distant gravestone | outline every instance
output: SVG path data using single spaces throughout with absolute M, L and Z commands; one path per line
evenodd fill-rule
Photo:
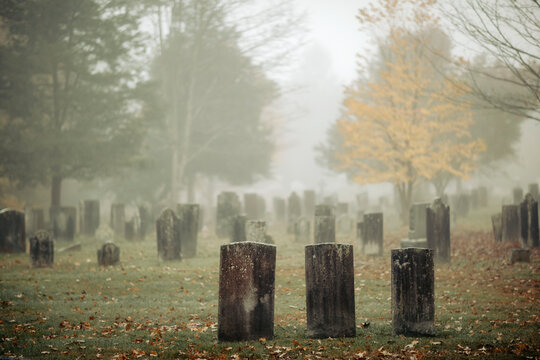
M 261 218 L 258 211 L 258 195 L 254 193 L 246 193 L 248 194 L 244 194 L 244 212 L 247 216 L 248 220 L 259 219 Z
M 288 197 L 288 205 L 287 210 L 288 208 L 287 225 L 287 231 L 290 235 L 294 233 L 294 225 L 297 219 L 302 215 L 301 210 L 302 207 L 300 197 L 294 192 Z
M 360 245 L 362 246 L 363 242 L 363 218 L 362 221 L 358 221 L 356 224 L 356 237 Z
M 30 239 L 30 259 L 32 267 L 49 267 L 53 266 L 54 260 L 54 242 L 51 236 L 48 232 L 43 230 L 38 230 Z
M 84 200 L 84 209 L 82 227 L 82 232 L 86 235 L 94 236 L 94 235 L 100 224 L 100 204 L 98 200 Z
M 510 263 L 513 264 L 517 262 L 523 262 L 530 263 L 530 249 L 516 248 L 510 250 Z
M 427 233 L 426 235 L 428 248 L 434 251 L 435 260 L 446 262 L 450 262 L 450 250 L 451 246 L 450 241 L 450 209 L 448 205 L 444 204 L 440 198 L 434 200 L 433 204 L 428 207 L 426 215 Z
M 251 242 L 255 242 L 266 243 L 266 222 L 262 220 L 248 220 L 246 223 L 246 235 L 247 241 Z
M 330 205 L 317 205 L 315 209 L 314 224 L 314 243 L 317 244 L 324 243 L 335 242 L 335 222 L 334 207 Z
M 138 206 L 138 210 L 140 221 L 139 236 L 142 240 L 143 239 L 149 234 L 152 228 L 153 221 L 150 207 L 146 205 L 143 204 Z
M 342 215 L 350 213 L 349 212 L 349 204 L 344 202 L 339 202 L 336 207 L 336 216 L 338 216 L 338 217 Z
M 135 219 L 132 218 L 132 219 L 124 223 L 124 235 L 125 239 L 129 241 L 133 241 L 135 240 L 137 236 L 136 237 L 135 223 Z
M 240 214 L 241 206 L 240 202 L 236 193 L 232 192 L 223 192 L 218 195 L 217 203 L 216 218 L 216 235 L 220 238 L 225 238 L 231 235 L 232 228 L 232 221 L 234 217 Z
M 308 243 L 310 242 L 311 234 L 311 230 L 310 221 L 305 217 L 302 217 L 298 218 L 295 224 L 295 241 L 297 242 L 304 243 Z
M 257 195 L 257 218 L 255 219 L 265 219 L 266 217 L 266 203 L 265 198 L 259 195 Z
M 199 214 L 200 208 L 199 204 L 179 204 L 177 207 L 177 211 L 180 227 L 180 233 L 182 257 L 192 257 L 196 256 L 199 225 Z
M 117 264 L 119 261 L 120 254 L 120 250 L 118 246 L 111 242 L 109 242 L 102 245 L 101 249 L 98 249 L 97 253 L 98 263 L 101 266 L 111 266 Z
M 283 223 L 285 221 L 286 217 L 286 203 L 284 199 L 282 198 L 275 197 L 273 200 L 273 208 L 275 216 L 276 221 L 279 222 Z
M 532 183 L 528 185 L 528 191 L 532 196 L 534 200 L 539 201 L 540 199 L 539 187 L 538 183 Z
M 502 241 L 509 242 L 520 241 L 520 232 L 519 209 L 519 205 L 503 205 L 502 208 L 501 221 L 502 237 Z
M 27 235 L 30 235 L 40 230 L 44 230 L 46 227 L 45 223 L 44 210 L 41 208 L 34 208 L 30 209 L 30 223 L 26 222 L 25 222 L 27 229 Z
M 409 239 L 421 239 L 426 238 L 427 231 L 426 218 L 426 210 L 430 204 L 428 203 L 416 203 L 411 205 L 409 214 Z
M 24 212 L 8 208 L 0 209 L 0 253 L 21 253 L 26 251 L 25 235 L 25 216 Z
M 354 229 L 354 221 L 352 217 L 351 217 L 347 214 L 343 214 L 339 216 L 338 217 L 336 221 L 337 232 L 341 234 L 345 234 L 348 235 L 353 233 Z
M 367 192 L 363 192 L 361 193 L 356 195 L 356 201 L 358 208 L 362 210 L 366 210 L 368 208 L 369 204 L 369 196 Z
M 305 190 L 303 195 L 304 209 L 304 214 L 306 217 L 310 217 L 314 216 L 314 214 L 316 203 L 316 194 L 314 190 Z
M 310 245 L 305 247 L 306 298 L 307 328 L 307 334 L 308 338 L 347 337 L 352 337 L 356 336 L 355 311 L 354 284 L 354 261 L 352 245 L 330 243 Z
M 513 203 L 514 205 L 518 205 L 522 202 L 523 198 L 523 189 L 520 187 L 515 187 L 513 190 Z
M 119 236 L 124 237 L 125 227 L 125 208 L 124 204 L 115 203 L 111 205 L 110 220 L 110 225 L 115 235 Z
M 528 193 L 523 201 L 520 206 L 521 235 L 522 246 L 527 248 L 530 247 L 539 247 L 539 228 L 538 205 L 538 201 L 535 200 L 532 194 Z
M 363 225 L 362 244 L 362 251 L 365 255 L 376 256 L 381 256 L 383 252 L 383 213 L 369 213 L 364 215 Z
M 256 340 L 261 338 L 272 339 L 274 334 L 274 307 L 276 247 L 272 245 L 249 242 L 241 242 L 221 246 L 220 257 L 219 297 L 218 306 L 218 341 L 241 341 Z
M 468 194 L 461 193 L 456 196 L 455 204 L 454 206 L 456 214 L 459 217 L 465 217 L 469 214 L 470 206 L 470 198 Z
M 391 254 L 391 291 L 392 313 L 392 326 L 394 335 L 419 335 L 431 336 L 435 335 L 434 317 L 435 313 L 434 294 L 434 269 L 433 254 L 431 249 L 408 248 L 404 249 L 392 249 Z
M 231 242 L 243 242 L 247 241 L 246 234 L 246 227 L 247 217 L 244 215 L 238 215 L 233 218 L 232 223 L 232 231 L 230 239 Z
M 50 220 L 52 232 L 53 237 L 58 241 L 73 241 L 75 237 L 77 211 L 75 207 L 52 207 L 49 211 Z
M 156 222 L 157 241 L 158 255 L 164 260 L 168 260 L 181 259 L 180 221 L 172 209 L 165 209 L 158 218 Z
M 494 238 L 496 242 L 501 242 L 502 240 L 502 220 L 500 212 L 499 214 L 494 215 L 493 214 L 491 218 L 492 222 L 492 226 Z

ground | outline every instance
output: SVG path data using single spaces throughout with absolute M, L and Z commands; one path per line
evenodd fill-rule
M 275 335 L 273 339 L 233 343 L 217 343 L 217 315 L 219 264 L 219 246 L 228 240 L 200 234 L 197 258 L 165 262 L 158 259 L 155 234 L 140 242 L 116 241 L 121 248 L 120 265 L 104 268 L 97 265 L 97 244 L 94 239 L 81 237 L 75 240 L 83 243 L 82 251 L 56 254 L 54 268 L 30 269 L 28 254 L 0 254 L 0 355 L 40 359 L 131 359 L 216 358 L 227 359 L 250 358 L 419 358 L 540 358 L 540 251 L 535 249 L 530 263 L 508 264 L 508 251 L 519 244 L 495 243 L 487 222 L 471 224 L 464 220 L 452 229 L 452 258 L 450 264 L 436 264 L 436 337 L 392 336 L 390 292 L 390 249 L 398 247 L 400 238 L 406 235 L 405 229 L 385 233 L 384 257 L 365 257 L 355 248 L 355 285 L 357 336 L 353 338 L 315 340 L 306 338 L 304 263 L 304 244 L 294 243 L 293 238 L 275 229 L 273 233 L 277 246 L 275 305 Z M 340 235 L 338 240 L 356 245 L 354 239 Z M 66 243 L 55 243 L 57 250 Z

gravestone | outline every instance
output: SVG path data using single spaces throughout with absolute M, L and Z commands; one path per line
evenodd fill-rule
M 519 209 L 519 205 L 503 205 L 502 208 L 501 221 L 502 237 L 502 241 L 509 242 L 520 241 L 520 232 Z
M 132 219 L 124 223 L 124 236 L 126 240 L 131 241 L 132 241 L 136 239 L 135 220 L 133 217 Z
M 53 266 L 54 260 L 54 242 L 51 236 L 48 232 L 43 230 L 38 230 L 34 235 L 30 237 L 30 259 L 32 267 L 49 267 Z
M 99 200 L 84 200 L 84 211 L 82 215 L 83 217 L 82 226 L 82 230 L 83 234 L 93 236 L 98 228 L 100 224 L 100 205 Z
M 277 197 L 276 196 L 273 200 L 273 208 L 275 216 L 276 221 L 279 222 L 285 222 L 286 216 L 286 204 L 285 199 Z
M 484 208 L 487 207 L 488 203 L 488 192 L 487 187 L 483 186 L 481 186 L 478 188 L 479 200 L 479 206 Z
M 306 302 L 307 324 L 307 337 L 311 338 L 344 337 L 352 337 L 356 336 L 355 311 L 354 282 L 354 268 L 353 245 L 329 243 L 305 246 Z
M 415 203 L 411 205 L 409 214 L 409 239 L 422 239 L 426 238 L 427 233 L 426 216 L 426 211 L 430 204 L 428 203 Z
M 523 201 L 520 206 L 521 235 L 522 246 L 527 248 L 530 247 L 539 247 L 539 229 L 538 206 L 538 201 L 535 200 L 532 194 L 528 193 Z
M 404 249 L 391 249 L 391 292 L 392 314 L 392 326 L 394 335 L 409 335 L 420 336 L 424 335 L 431 336 L 435 335 L 434 317 L 435 313 L 434 294 L 434 270 L 433 253 L 431 249 L 408 248 Z
M 288 208 L 287 225 L 287 231 L 290 235 L 294 233 L 294 225 L 296 221 L 301 215 L 301 209 L 302 207 L 300 197 L 294 192 L 292 192 L 288 199 L 288 203 L 287 210 Z
M 510 263 L 513 264 L 517 262 L 523 262 L 530 263 L 530 249 L 516 248 L 510 250 Z
M 444 204 L 441 199 L 437 198 L 427 209 L 426 217 L 427 231 L 426 237 L 427 239 L 427 247 L 433 250 L 434 254 L 435 260 L 445 262 L 450 262 L 450 250 L 451 246 L 450 241 L 450 209 L 448 205 Z
M 244 215 L 238 215 L 233 218 L 232 223 L 232 232 L 230 237 L 230 241 L 233 242 L 244 242 L 247 240 L 246 237 L 246 227 L 247 217 Z
M 356 237 L 361 247 L 363 243 L 363 222 L 363 218 L 362 221 L 358 221 L 356 224 Z
M 234 217 L 240 214 L 241 209 L 241 205 L 238 197 L 236 193 L 232 192 L 223 192 L 218 195 L 217 201 L 216 220 L 216 235 L 220 238 L 224 238 L 230 236 L 232 229 L 232 221 Z
M 124 204 L 115 203 L 111 205 L 110 220 L 110 225 L 115 235 L 119 236 L 124 237 L 125 227 L 125 208 Z
M 27 235 L 30 235 L 40 230 L 44 230 L 46 227 L 45 223 L 44 210 L 41 208 L 33 208 L 29 210 L 30 212 L 30 222 L 25 221 L 26 226 L 27 230 Z
M 335 242 L 335 222 L 334 207 L 330 205 L 317 205 L 315 209 L 314 224 L 314 243 L 317 244 L 324 243 Z
M 249 242 L 239 242 L 221 246 L 220 257 L 219 297 L 218 306 L 218 341 L 245 341 L 263 338 L 268 340 L 273 338 L 274 330 L 274 307 L 276 247 L 272 245 Z
M 492 215 L 491 219 L 492 221 L 492 226 L 494 238 L 496 242 L 501 242 L 502 240 L 502 220 L 501 215 L 499 212 L 498 214 Z
M 188 257 L 188 258 L 196 256 L 199 225 L 199 214 L 200 208 L 199 204 L 179 204 L 177 207 L 177 211 L 180 227 L 180 233 L 182 256 L 183 258 Z
M 338 217 L 336 221 L 337 232 L 341 234 L 345 234 L 348 235 L 352 233 L 353 233 L 354 227 L 354 221 L 352 217 L 351 217 L 347 214 L 343 214 L 339 216 Z
M 255 242 L 266 243 L 266 222 L 262 220 L 247 220 L 246 225 L 246 235 L 247 241 L 251 242 Z
M 258 210 L 258 198 L 257 194 L 253 193 L 246 193 L 248 194 L 244 194 L 244 212 L 247 216 L 248 220 L 259 219 L 261 218 L 259 213 Z
M 314 216 L 314 214 L 316 203 L 316 194 L 314 190 L 305 190 L 303 194 L 304 210 L 304 215 L 309 218 L 313 216 Z
M 26 251 L 25 234 L 25 216 L 24 212 L 8 208 L 0 209 L 0 253 L 21 253 Z
M 362 244 L 362 251 L 365 255 L 374 256 L 382 256 L 383 250 L 383 213 L 369 213 L 364 215 L 363 225 Z
M 339 202 L 336 207 L 336 216 L 338 216 L 338 217 L 342 215 L 350 213 L 349 212 L 349 204 L 344 202 Z
M 102 245 L 101 249 L 98 249 L 97 254 L 98 261 L 98 265 L 103 266 L 111 266 L 116 264 L 119 262 L 120 250 L 118 246 L 111 242 L 109 242 Z
M 532 196 L 534 200 L 539 201 L 540 199 L 539 187 L 538 183 L 532 183 L 528 185 L 528 191 Z
M 515 187 L 513 190 L 513 203 L 514 205 L 518 205 L 522 202 L 523 198 L 523 189 L 520 187 Z
M 52 207 L 49 211 L 50 221 L 52 232 L 52 234 L 56 241 L 73 241 L 75 237 L 76 223 L 77 215 L 77 211 L 75 207 Z
M 138 206 L 138 210 L 140 221 L 139 234 L 138 234 L 141 239 L 144 239 L 150 232 L 152 228 L 152 224 L 153 222 L 151 210 L 149 206 L 144 204 Z
M 164 260 L 168 260 L 181 259 L 181 250 L 180 227 L 180 222 L 173 210 L 166 208 L 160 215 L 156 222 L 157 243 L 158 255 Z
M 369 204 L 369 197 L 368 192 L 363 192 L 361 193 L 356 195 L 356 201 L 357 205 L 360 210 L 365 210 L 368 208 Z
M 309 243 L 311 238 L 311 230 L 310 221 L 305 217 L 301 217 L 299 218 L 298 218 L 295 224 L 295 241 L 298 242 L 305 243 Z

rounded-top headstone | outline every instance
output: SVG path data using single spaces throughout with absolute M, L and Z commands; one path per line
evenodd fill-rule
M 30 239 L 30 258 L 32 267 L 49 267 L 53 265 L 54 261 L 54 242 L 50 234 L 46 231 L 40 230 L 35 233 Z

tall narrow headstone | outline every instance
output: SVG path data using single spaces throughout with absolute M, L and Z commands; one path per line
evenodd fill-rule
M 391 249 L 391 292 L 392 314 L 392 326 L 394 335 L 435 335 L 434 317 L 435 313 L 434 294 L 434 267 L 432 249 L 410 248 L 404 249 Z
M 110 225 L 115 235 L 123 237 L 125 229 L 125 208 L 124 204 L 119 203 L 115 203 L 111 205 L 110 220 Z
M 301 207 L 302 209 L 300 197 L 294 192 L 288 197 L 288 204 L 287 208 L 288 212 L 287 221 L 287 231 L 290 235 L 294 233 L 294 225 L 296 221 L 301 215 Z
M 384 237 L 383 230 L 383 213 L 369 213 L 364 215 L 363 225 L 362 244 L 362 251 L 365 255 L 378 256 L 382 256 L 383 250 L 383 241 Z
M 311 338 L 342 337 L 352 337 L 356 335 L 354 285 L 354 268 L 353 245 L 328 243 L 305 246 L 306 301 L 307 323 L 307 336 Z
M 266 222 L 262 220 L 248 220 L 246 223 L 246 233 L 247 241 L 252 242 L 257 242 L 266 243 Z
M 152 223 L 153 221 L 150 207 L 147 205 L 143 204 L 138 206 L 138 210 L 140 221 L 140 225 L 139 232 L 138 236 L 142 239 L 144 239 L 150 232 L 152 228 Z
M 441 199 L 437 198 L 427 209 L 426 217 L 427 231 L 427 246 L 434 251 L 435 260 L 445 262 L 450 261 L 450 250 L 451 246 L 450 241 L 450 209 L 448 205 L 444 204 Z
M 218 341 L 242 341 L 255 340 L 261 338 L 272 339 L 274 334 L 274 306 L 276 247 L 272 245 L 249 242 L 240 242 L 221 246 L 220 257 L 220 268 L 218 314 Z
M 100 204 L 98 200 L 84 200 L 83 227 L 83 233 L 86 235 L 94 236 L 95 232 L 100 224 Z
M 54 260 L 54 242 L 51 236 L 48 232 L 43 230 L 38 230 L 30 239 L 30 258 L 32 267 L 49 267 L 53 266 Z
M 534 200 L 539 201 L 540 199 L 539 187 L 538 183 L 532 183 L 528 185 L 528 191 L 532 196 Z
M 273 208 L 275 216 L 276 221 L 279 222 L 283 223 L 285 221 L 286 217 L 286 203 L 284 199 L 283 198 L 275 197 L 273 200 Z
M 421 239 L 426 238 L 426 231 L 427 230 L 426 223 L 426 210 L 430 204 L 428 203 L 416 203 L 410 206 L 409 227 L 409 239 Z
M 50 222 L 53 236 L 55 240 L 60 241 L 73 241 L 75 237 L 76 222 L 77 216 L 77 209 L 74 207 L 51 207 L 49 211 Z
M 502 241 L 506 242 L 510 242 L 519 241 L 521 236 L 520 232 L 519 209 L 519 205 L 503 205 L 502 208 L 501 220 L 502 228 Z
M 527 248 L 532 247 L 539 247 L 539 228 L 538 205 L 538 201 L 535 200 L 532 194 L 528 193 L 525 197 L 524 201 L 521 203 L 520 208 L 521 234 L 521 238 L 522 246 Z
M 180 221 L 172 209 L 165 209 L 156 221 L 157 242 L 158 254 L 163 260 L 181 259 L 181 250 L 180 227 Z
M 196 256 L 199 225 L 198 226 L 200 208 L 199 204 L 180 204 L 176 207 L 180 225 L 180 237 L 181 241 L 182 257 L 192 257 Z
M 523 198 L 523 189 L 520 187 L 515 187 L 513 190 L 513 203 L 514 205 L 518 205 L 522 202 Z
M 303 195 L 304 209 L 304 215 L 309 218 L 313 216 L 314 216 L 314 214 L 316 203 L 316 194 L 314 190 L 305 190 Z
M 501 242 L 502 240 L 502 220 L 501 215 L 499 212 L 498 214 L 492 215 L 491 219 L 492 221 L 492 226 L 494 238 L 496 242 Z
M 311 238 L 311 230 L 310 221 L 305 217 L 299 217 L 295 225 L 295 240 L 296 242 L 305 243 L 309 243 Z
M 0 253 L 20 253 L 25 252 L 26 248 L 25 239 L 25 216 L 24 212 L 8 208 L 0 209 Z
M 336 221 L 337 232 L 341 234 L 345 234 L 348 235 L 353 233 L 354 231 L 354 221 L 352 217 L 347 214 L 343 214 L 339 216 L 338 217 Z
M 244 215 L 238 215 L 233 218 L 232 223 L 232 231 L 230 239 L 231 242 L 244 242 L 247 240 L 246 235 L 246 227 L 247 217 Z
M 217 201 L 216 220 L 216 235 L 220 238 L 225 238 L 231 235 L 232 228 L 232 221 L 234 217 L 240 214 L 241 209 L 241 205 L 238 197 L 236 193 L 232 192 L 223 192 L 218 195 Z
M 120 250 L 118 246 L 111 242 L 108 242 L 102 245 L 101 249 L 98 249 L 97 253 L 98 263 L 101 266 L 111 266 L 116 264 L 119 262 Z
M 315 209 L 314 224 L 314 243 L 317 244 L 324 243 L 335 242 L 335 219 L 334 210 L 333 206 L 329 205 L 317 205 Z
M 244 212 L 249 220 L 259 219 L 260 217 L 258 211 L 258 195 L 254 193 L 247 193 L 245 194 L 244 195 Z

